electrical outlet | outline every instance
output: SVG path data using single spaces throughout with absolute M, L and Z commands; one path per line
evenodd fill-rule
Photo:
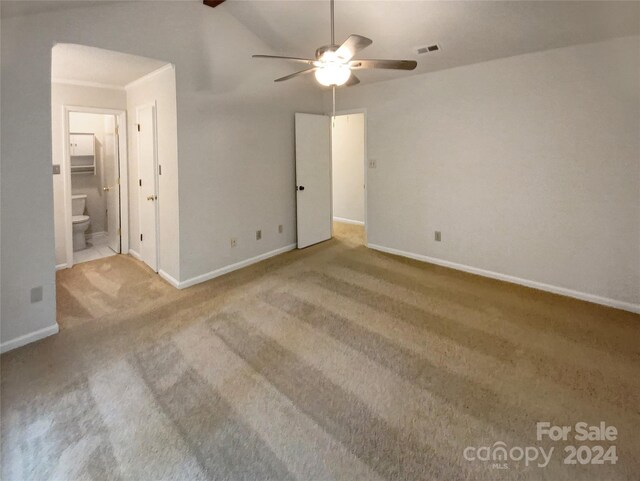
M 44 287 L 40 286 L 38 287 L 32 288 L 30 292 L 30 297 L 31 303 L 34 303 L 42 301 L 43 297 L 43 288 Z
M 237 246 L 237 239 L 235 238 L 231 238 L 230 241 L 230 246 L 233 248 Z
M 278 227 L 278 231 L 279 233 L 283 233 L 283 225 L 279 225 Z
M 256 233 L 256 240 L 261 240 L 262 236 L 262 234 L 261 230 L 257 230 Z
M 435 231 L 435 233 L 434 237 L 435 241 L 440 242 L 441 240 L 441 232 L 439 231 Z
M 368 164 L 370 169 L 374 169 L 377 168 L 377 161 L 374 159 L 369 159 L 369 160 Z

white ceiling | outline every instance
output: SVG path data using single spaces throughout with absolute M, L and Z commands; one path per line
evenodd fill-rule
M 502 1 L 336 0 L 336 38 L 338 43 L 354 32 L 371 38 L 375 42 L 360 54 L 358 58 L 393 58 L 418 60 L 418 67 L 414 72 L 383 71 L 359 71 L 358 76 L 365 83 L 449 68 L 527 53 L 640 33 L 640 1 Z M 312 57 L 316 48 L 329 42 L 329 0 L 228 0 L 210 13 L 227 10 L 275 52 L 256 52 L 308 57 Z M 137 69 L 123 57 L 133 57 L 113 52 L 91 53 L 84 51 L 84 60 L 75 62 L 68 56 L 64 67 L 54 66 L 54 77 L 72 78 L 92 82 L 120 84 L 146 68 Z M 103 4 L 107 1 L 59 0 L 43 2 L 39 1 L 0 2 L 3 17 Z M 288 62 L 255 59 L 256 68 L 273 61 L 282 76 L 299 70 L 299 66 Z M 443 50 L 434 54 L 416 55 L 415 47 L 438 43 Z M 112 62 L 114 68 L 96 68 L 104 60 Z M 233 48 L 233 39 L 229 39 L 229 48 Z
M 132 2 L 148 2 L 154 0 L 0 0 L 0 16 L 5 18 L 56 11 L 62 11 L 77 8 L 83 8 L 109 4 L 124 4 Z M 155 0 L 158 1 L 172 1 L 189 2 L 202 4 L 202 0 Z
M 366 1 L 348 1 L 336 0 L 335 6 L 337 43 L 342 42 L 351 32 L 370 37 L 375 42 L 360 54 L 359 58 L 383 58 L 414 59 L 418 61 L 418 68 L 412 72 L 384 71 L 359 71 L 358 75 L 364 83 L 448 68 L 527 53 L 640 33 L 640 2 L 544 1 Z M 218 9 L 226 9 L 280 55 L 312 57 L 317 47 L 330 43 L 329 1 L 302 1 L 228 0 Z M 443 51 L 434 54 L 416 55 L 415 47 L 439 43 Z M 299 66 L 281 61 L 283 75 L 300 70 Z M 281 62 L 274 60 L 256 60 L 256 67 L 262 62 Z
M 38 1 L 33 0 L 11 1 L 2 0 L 0 3 L 0 15 L 3 17 L 11 17 L 23 15 L 33 14 L 50 11 L 65 10 L 71 8 L 84 7 L 104 3 L 105 0 L 100 1 L 84 0 L 60 0 Z
M 71 44 L 56 44 L 52 50 L 52 79 L 66 81 L 106 85 L 117 87 L 122 87 L 143 76 L 158 69 L 167 64 L 167 62 L 87 46 Z

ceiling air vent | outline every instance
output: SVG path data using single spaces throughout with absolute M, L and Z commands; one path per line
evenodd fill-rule
M 440 46 L 438 44 L 434 44 L 426 46 L 418 47 L 417 46 L 416 50 L 418 54 L 424 54 L 437 52 L 441 50 Z

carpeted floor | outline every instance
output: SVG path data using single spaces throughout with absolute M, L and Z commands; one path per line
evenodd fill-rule
M 640 316 L 372 251 L 362 246 L 357 228 L 337 225 L 336 239 L 301 251 L 292 252 L 183 291 L 175 290 L 137 261 L 124 255 L 82 264 L 58 273 L 58 311 L 60 334 L 2 356 L 2 479 L 8 481 L 37 480 L 239 480 L 372 480 L 636 480 L 640 471 Z M 575 442 L 536 441 L 537 421 L 561 425 L 605 422 L 618 428 L 618 440 L 585 444 L 617 447 L 617 465 L 563 465 L 564 447 Z M 464 459 L 465 447 L 493 447 L 500 441 L 511 447 L 556 448 L 547 467 L 510 460 L 506 469 L 499 463 Z

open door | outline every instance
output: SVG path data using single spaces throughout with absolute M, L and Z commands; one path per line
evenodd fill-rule
M 330 116 L 295 113 L 296 169 L 297 213 L 297 242 L 298 248 L 303 248 L 332 238 L 331 138 Z
M 140 247 L 140 255 L 143 261 L 156 272 L 158 271 L 157 226 L 158 213 L 157 206 L 157 177 L 156 138 L 155 134 L 156 128 L 155 105 L 147 105 L 137 108 L 137 124 L 139 188 L 138 199 L 139 203 Z
M 105 115 L 105 140 L 103 166 L 104 172 L 104 185 L 103 190 L 105 190 L 107 210 L 107 231 L 108 245 L 115 253 L 121 253 L 120 206 L 120 200 L 119 145 L 116 118 L 114 115 Z

